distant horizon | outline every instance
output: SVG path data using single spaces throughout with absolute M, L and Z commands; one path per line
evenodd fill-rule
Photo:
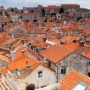
M 34 1 L 28 0 L 0 0 L 0 6 L 4 6 L 5 8 L 6 9 L 10 7 L 17 7 L 18 9 L 22 9 L 24 7 L 35 7 L 39 5 L 39 4 L 43 6 L 54 5 L 60 6 L 62 4 L 78 4 L 81 6 L 79 7 L 86 8 L 90 9 L 89 7 L 90 7 L 89 3 L 90 5 L 90 1 L 88 0 L 84 1 L 86 0 L 61 0 L 63 1 L 57 0 L 46 0 L 48 1 L 44 0 L 32 0 Z

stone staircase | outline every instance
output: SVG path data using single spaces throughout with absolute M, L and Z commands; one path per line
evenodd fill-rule
M 0 90 L 14 90 L 9 84 L 7 81 L 3 81 L 5 82 L 0 82 Z

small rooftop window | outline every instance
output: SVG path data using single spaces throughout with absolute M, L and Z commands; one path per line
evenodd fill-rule
M 88 86 L 88 85 L 82 82 L 78 83 L 72 90 L 87 90 Z

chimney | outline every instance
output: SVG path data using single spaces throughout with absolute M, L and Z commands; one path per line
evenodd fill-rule
M 48 49 L 50 46 L 50 44 L 48 44 Z
M 45 37 L 44 36 L 43 41 L 46 42 L 47 38 Z
M 30 44 L 29 42 L 28 47 L 31 48 L 31 43 Z
M 61 38 L 60 40 L 60 44 L 66 44 L 66 42 L 64 38 Z
M 82 55 L 84 55 L 85 54 L 83 50 Z
M 16 51 L 13 46 L 10 51 L 11 61 L 14 61 L 16 58 Z
M 25 70 L 26 68 L 26 74 L 29 70 L 29 65 L 27 60 L 26 63 L 25 68 L 26 66 Z
M 44 62 L 43 60 L 45 66 L 48 66 L 48 63 L 46 59 L 48 58 L 44 58 Z
M 21 50 L 22 54 L 24 54 L 26 52 L 23 50 Z
M 79 40 L 79 46 L 83 47 L 85 42 L 86 41 L 81 40 L 80 42 Z
M 28 61 L 26 61 L 26 67 L 29 66 Z

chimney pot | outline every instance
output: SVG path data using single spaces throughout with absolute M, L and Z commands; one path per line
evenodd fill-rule
M 25 53 L 25 51 L 23 50 L 20 52 Z

